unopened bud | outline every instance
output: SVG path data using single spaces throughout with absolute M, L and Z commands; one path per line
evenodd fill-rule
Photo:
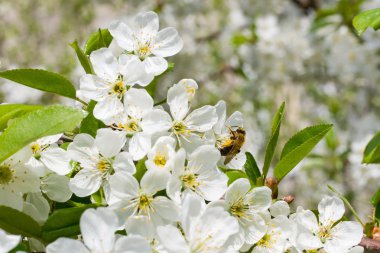
M 277 179 L 272 177 L 267 177 L 265 181 L 265 185 L 271 189 L 272 191 L 272 199 L 277 199 L 278 195 L 278 181 Z
M 283 197 L 283 201 L 287 202 L 289 204 L 293 202 L 295 198 L 295 197 L 291 195 L 286 195 L 288 196 Z

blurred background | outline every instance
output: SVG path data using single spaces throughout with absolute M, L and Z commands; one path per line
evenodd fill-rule
M 194 105 L 214 104 L 221 99 L 227 101 L 229 114 L 236 110 L 244 112 L 248 134 L 247 147 L 262 166 L 272 118 L 282 101 L 286 101 L 287 105 L 277 153 L 292 134 L 308 125 L 329 122 L 335 125 L 334 131 L 316 149 L 281 185 L 280 196 L 293 193 L 296 197 L 294 208 L 301 204 L 306 208 L 315 209 L 323 194 L 329 194 L 326 184 L 332 184 L 348 198 L 364 219 L 371 213 L 370 197 L 380 185 L 380 166 L 367 166 L 360 164 L 366 143 L 380 128 L 380 32 L 368 31 L 360 39 L 355 33 L 351 24 L 353 16 L 364 10 L 380 7 L 380 0 L 236 0 L 232 1 L 222 0 L 124 0 L 0 0 L 0 70 L 24 67 L 43 68 L 66 75 L 77 84 L 83 72 L 69 43 L 77 39 L 82 45 L 91 33 L 100 28 L 106 28 L 111 21 L 121 18 L 132 19 L 138 12 L 152 10 L 159 13 L 161 27 L 175 26 L 184 40 L 184 50 L 168 60 L 175 63 L 175 69 L 160 80 L 156 88 L 157 102 L 164 96 L 169 86 L 183 78 L 194 78 L 200 86 Z M 0 101 L 9 103 L 48 104 L 61 102 L 68 103 L 72 102 L 0 79 Z

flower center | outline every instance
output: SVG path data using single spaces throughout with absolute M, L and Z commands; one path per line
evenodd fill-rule
M 14 172 L 9 165 L 3 164 L 1 165 L 0 166 L 0 184 L 7 184 L 12 180 L 13 176 L 13 172 Z
M 138 204 L 137 204 L 139 212 L 141 212 L 145 214 L 147 214 L 149 210 L 151 204 L 153 200 L 153 198 L 149 196 L 145 195 L 147 194 L 144 194 L 140 195 L 138 200 Z
M 197 180 L 197 175 L 193 173 L 189 173 L 180 177 L 183 183 L 186 187 L 190 189 L 195 190 L 200 184 Z
M 179 121 L 180 122 L 175 122 L 173 126 L 173 130 L 176 135 L 188 135 L 190 132 L 187 128 L 185 124 L 183 122 Z
M 126 91 L 126 89 L 125 84 L 124 86 L 122 79 L 121 81 L 120 79 L 116 81 L 113 85 L 111 91 L 119 97 L 121 98 Z
M 163 167 L 165 166 L 167 161 L 166 162 L 166 157 L 163 155 L 157 154 L 154 158 L 154 163 L 159 167 Z
M 323 226 L 321 227 L 320 228 L 320 229 L 318 233 L 318 237 L 320 238 L 323 243 L 327 242 L 325 241 L 332 238 L 330 231 L 330 228 L 328 227 Z
M 266 234 L 255 244 L 258 246 L 269 248 L 273 247 L 273 242 L 271 241 L 272 235 L 268 234 Z
M 240 218 L 244 217 L 246 213 L 249 209 L 249 205 L 246 204 L 242 201 L 244 200 L 240 198 L 239 200 L 230 207 L 230 211 L 232 215 L 237 217 Z
M 141 57 L 139 58 L 144 58 L 149 55 L 151 54 L 151 49 L 149 45 L 150 44 L 142 44 L 144 45 L 140 45 L 138 49 L 138 55 Z
M 107 172 L 111 167 L 111 164 L 106 160 L 102 158 L 101 158 L 97 165 L 98 172 L 99 171 L 103 173 Z

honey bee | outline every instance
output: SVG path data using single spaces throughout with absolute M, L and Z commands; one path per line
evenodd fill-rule
M 224 163 L 224 165 L 228 164 L 239 152 L 245 141 L 245 139 L 246 131 L 241 127 L 239 127 L 235 130 L 231 130 L 233 129 L 229 128 L 229 136 L 220 141 L 220 145 L 219 143 L 218 148 L 220 151 L 222 156 L 226 156 Z

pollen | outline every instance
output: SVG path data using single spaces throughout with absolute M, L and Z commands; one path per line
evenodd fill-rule
M 140 57 L 144 57 L 150 54 L 151 53 L 151 49 L 148 44 L 143 44 L 145 45 L 141 45 L 138 49 L 138 54 Z
M 14 171 L 13 171 L 9 165 L 3 164 L 1 165 L 0 166 L 0 184 L 2 185 L 7 184 L 12 181 Z
M 118 96 L 118 97 L 122 97 L 126 91 L 126 88 L 122 80 L 118 80 L 113 84 L 112 88 L 112 92 Z
M 154 158 L 154 163 L 159 167 L 163 167 L 165 166 L 167 161 L 166 162 L 166 157 L 163 155 L 157 154 Z
M 103 173 L 107 172 L 110 168 L 111 166 L 109 162 L 103 159 L 102 159 L 98 162 L 97 167 L 98 171 L 102 172 Z
M 230 211 L 232 215 L 237 217 L 238 218 L 244 218 L 246 215 L 246 213 L 249 209 L 249 205 L 245 204 L 241 198 L 230 207 Z
M 143 194 L 139 196 L 138 203 L 138 208 L 139 212 L 142 212 L 143 214 L 147 214 L 149 211 L 151 204 L 153 200 L 153 198 L 144 194 Z
M 271 248 L 273 247 L 272 236 L 269 234 L 265 234 L 257 243 L 256 245 L 259 246 L 267 248 Z
M 189 135 L 190 131 L 191 130 L 188 130 L 186 126 L 183 122 L 179 121 L 180 122 L 175 122 L 173 126 L 173 132 L 177 135 Z
M 38 153 L 41 149 L 41 146 L 37 143 L 33 143 L 31 146 L 31 147 L 33 154 L 34 154 Z
M 181 179 L 184 185 L 188 188 L 194 190 L 200 185 L 199 181 L 197 179 L 197 175 L 193 173 L 189 173 L 187 174 L 182 176 Z
M 323 226 L 319 228 L 318 236 L 324 244 L 326 241 L 327 240 L 332 238 L 330 231 L 330 228 L 328 227 Z

